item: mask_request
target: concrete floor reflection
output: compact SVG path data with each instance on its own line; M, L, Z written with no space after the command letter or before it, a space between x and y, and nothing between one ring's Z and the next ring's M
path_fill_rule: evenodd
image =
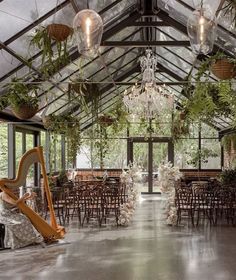
M164 224L159 196L151 195L144 195L140 201L130 227L118 228L114 226L103 227L100 229L94 226L79 228L76 222L71 224L65 239L62 243L47 248L33 247L13 251L7 250L0 252L0 279L58 279L68 280L72 279L87 280L192 280L236 280L236 268L235 261L236 255L236 228L225 225L215 227L205 224L193 230L191 223L178 227L169 227Z

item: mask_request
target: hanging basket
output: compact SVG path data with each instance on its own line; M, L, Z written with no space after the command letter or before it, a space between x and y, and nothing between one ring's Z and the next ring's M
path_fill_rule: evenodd
M213 63L212 62L211 69L212 73L218 78L222 80L225 80L234 78L236 75L236 69L234 63L231 62L227 59L220 59Z
M59 42L65 41L72 33L72 28L69 27L69 26L62 24L51 24L47 26L47 30L49 37L50 37L56 41Z
M112 125L115 121L115 119L110 116L106 115L103 115L98 117L98 121L101 125L108 126Z
M182 111L181 111L179 115L180 120L185 120L186 116L186 112Z
M22 104L18 107L12 107L12 111L16 117L22 120L26 120L31 118L36 114L38 110L38 106L37 104L35 105L24 103L26 104Z

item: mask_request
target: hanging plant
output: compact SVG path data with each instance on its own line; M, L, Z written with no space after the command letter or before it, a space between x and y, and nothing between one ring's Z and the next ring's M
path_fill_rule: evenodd
M226 3L225 6L220 10L222 11L224 16L226 15L230 15L232 19L232 24L233 24L235 28L236 26L236 1L234 0L228 0L224 2Z
M98 86L96 83L91 83L90 81L86 80L82 80L78 79L78 81L72 81L68 86L68 94L69 100L77 100L80 105L81 105L81 109L85 111L88 114L92 114L93 117L98 118L99 109L100 93Z
M115 119L111 116L107 114L102 114L104 115L100 115L98 118L98 122L102 125L106 126L107 127L112 125L115 121Z
M31 85L24 83L22 79L13 78L7 89L7 94L1 97L0 100L0 104L1 110L7 107L8 106L10 106L14 115L20 119L24 120L32 118L37 112L38 110L38 99L37 95L38 87L39 86Z
M188 123L179 121L179 122L176 121L172 123L172 137L174 141L175 141L180 138L188 135L189 133L189 125Z
M63 66L64 66L69 62L68 43L68 38L72 33L72 29L67 26L59 24L52 24L46 27L40 27L36 29L35 34L30 41L30 45L33 45L40 49L42 52L41 66L40 71L43 72L46 77L50 76L59 70ZM53 42L56 43L56 49L53 48Z
M211 71L218 79L223 80L228 80L234 78L236 75L236 59L228 56L225 54L221 52L217 52L215 55L211 56L202 63L198 70L197 75L196 73L196 78L198 81L205 76L207 79Z
M229 154L231 154L231 152L235 153L236 149L236 134L233 133L233 134L224 135L221 140L221 144L226 152Z
M187 117L193 121L197 121L206 120L210 121L216 117L222 116L226 117L233 114L234 109L234 105L236 102L235 94L233 90L230 82L222 82L214 83L210 82L198 81L195 85L195 90L190 95L188 100L181 102L181 108L187 113Z
M73 163L75 161L77 153L79 151L81 144L81 138L80 123L79 119L70 115L54 115L52 114L47 116L42 120L46 129L57 135L60 134L64 134L66 138L67 142L67 150L68 158L69 162Z
M64 24L58 24L54 23L47 26L47 28L48 36L54 40L58 42L62 42L66 40L73 33L73 29L68 26Z

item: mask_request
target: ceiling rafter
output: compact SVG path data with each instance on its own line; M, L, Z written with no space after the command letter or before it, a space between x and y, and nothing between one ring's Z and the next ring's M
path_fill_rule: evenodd
M177 47L175 46L183 47L190 46L190 42L188 41L179 41L175 40L171 41L170 40L154 41L148 41L142 40L144 41L103 41L101 45L103 46L116 47L138 47L147 48L147 46L167 46L171 47L172 46Z

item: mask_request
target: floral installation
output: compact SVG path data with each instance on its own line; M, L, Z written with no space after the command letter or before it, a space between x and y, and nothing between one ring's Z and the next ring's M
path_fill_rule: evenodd
M135 163L132 163L130 162L127 167L125 171L123 168L121 175L120 174L121 182L122 182L127 184L131 186L133 185L133 183L141 179L141 170L139 166Z
M165 208L166 208L166 213L167 217L166 222L169 225L176 225L177 223L177 211L175 205L175 190L174 185L176 180L177 181L182 177L182 173L180 172L178 167L174 167L172 163L171 162L167 162L160 165L158 169L158 175L160 186L161 191L167 196Z
M128 197L127 202L121 205L120 208L120 215L118 221L119 225L126 226L128 226L131 220L133 214L136 207L136 203L138 196L138 192L132 188L128 191Z

